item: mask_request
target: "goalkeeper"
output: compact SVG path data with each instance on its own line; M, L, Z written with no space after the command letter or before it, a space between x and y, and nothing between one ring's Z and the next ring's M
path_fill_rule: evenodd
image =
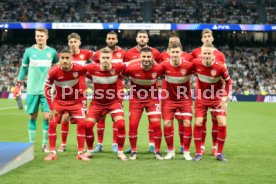
M48 140L48 125L49 107L46 99L44 93L44 87L47 76L49 70L52 65L58 62L58 56L56 50L46 45L48 37L48 30L44 28L37 28L35 31L35 37L36 43L31 47L26 49L23 58L22 63L18 77L18 82L16 88L20 88L25 76L28 71L27 80L27 88L26 111L29 115L28 126L29 142L34 144L36 132L36 124L38 112L39 104L41 105L41 109L43 113L43 131L42 152L48 152L47 146Z

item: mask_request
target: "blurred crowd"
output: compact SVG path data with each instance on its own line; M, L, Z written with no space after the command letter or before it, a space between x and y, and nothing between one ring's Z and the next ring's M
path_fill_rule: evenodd
M60 0L55 1L49 0L24 0L16 1L10 0L6 1L0 0L0 8L1 22L100 22L116 22L133 23L142 22L165 23L220 23L243 24L276 23L276 4L275 0L199 0L195 1L185 0L114 0Z
M254 48L242 47L236 47L235 49L231 49L227 46L218 48L226 55L226 61L229 72L233 80L233 93L240 94L260 94L264 92L267 94L276 94L276 48L268 48L258 47ZM26 45L2 45L0 48L0 53L4 53L0 55L0 90L10 91L15 84L21 63L22 58ZM94 51L98 49L96 46L84 46L81 48L86 49L84 48L90 49ZM59 45L55 47L57 50L61 50L65 46ZM192 47L184 48L187 52L191 51Z

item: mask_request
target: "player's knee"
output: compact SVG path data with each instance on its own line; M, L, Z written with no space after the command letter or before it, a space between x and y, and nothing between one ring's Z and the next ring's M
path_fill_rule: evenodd
M30 114L30 119L34 121L35 120L37 119L38 113L32 113L34 114Z
M217 116L218 127L219 126L226 126L227 122L226 124L226 117L224 116Z
M172 120L165 120L164 123L164 127L171 127L172 125Z
M195 126L202 126L203 124L203 119L196 119L195 124Z
M159 118L151 118L149 119L150 123L159 122L162 120Z
M62 122L69 122L69 114L64 114L62 117Z
M190 127L191 125L191 121L189 120L184 120L183 122L185 127Z
M116 116L115 118L114 116L114 121L115 123L120 120L124 120L124 117L122 116Z

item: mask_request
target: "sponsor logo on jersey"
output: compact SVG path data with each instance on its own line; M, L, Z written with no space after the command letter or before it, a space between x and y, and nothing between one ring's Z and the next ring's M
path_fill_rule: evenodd
M61 77L58 77L58 79L63 79L63 76L59 76Z
M211 70L211 75L214 76L215 76L217 72L215 70Z
M73 75L74 78L77 78L78 76L78 72L74 72Z
M135 77L140 77L142 75L139 74L135 74Z
M153 73L152 74L152 78L156 78L157 77L157 73L155 72Z
M52 54L51 53L47 53L47 57L50 58L52 57Z
M113 75L115 74L115 70L113 68L111 71L110 69L110 74Z
M117 57L120 58L121 58L121 53L116 53Z
M182 69L181 72L182 75L185 75L187 71L184 69Z

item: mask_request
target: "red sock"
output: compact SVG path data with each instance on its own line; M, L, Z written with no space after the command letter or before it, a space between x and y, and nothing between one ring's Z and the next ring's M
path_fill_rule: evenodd
M149 139L149 143L154 143L154 131L152 126L151 123L149 123L148 128Z
M183 138L184 146L184 151L189 151L192 137L192 128L191 126L189 127L184 127L184 134Z
M202 128L201 133L202 131L202 137L201 146L205 146L206 132L206 127L207 117L205 117L203 121Z
M98 143L103 143L104 134L105 126L105 118L103 118L101 117L97 123L97 131L98 139Z
M56 138L57 140L56 132L57 122L52 119L49 122L48 136L50 148L51 151L56 151Z
M161 144L162 136L161 124L160 121L155 121L157 122L150 122L151 125L150 125L152 128L154 132L154 137L153 135L155 147L155 152L160 152L160 148Z
M201 154L201 149L200 146L201 148L202 135L202 131L201 133L202 127L203 126L198 126L194 125L194 140L196 149L196 153L199 154Z
M216 118L212 118L213 125L212 126L212 140L213 146L217 146L217 142L218 130L218 123Z
M174 149L174 136L172 128L172 126L168 126L170 127L164 127L164 132L165 140L167 144L168 148L169 151L173 151Z
M217 139L218 143L218 153L222 153L223 151L224 144L225 142L227 131L226 126L218 126L218 135Z
M86 121L85 128L86 137L87 149L89 150L93 150L94 136L93 128L95 125L95 123L91 121Z
M77 119L77 136L78 148L78 152L83 152L84 150L84 146L86 135L86 126L85 119Z
M184 146L183 138L184 134L184 125L183 121L180 123L178 123L179 127L178 128L179 133L180 145L183 146Z
M66 145L67 139L69 128L69 122L61 122L61 133L62 141L62 145Z
M123 151L125 140L125 123L124 119L121 119L115 122L118 129L117 144L118 142L118 151Z
M113 123L113 128L112 126L113 130L113 144L117 144L118 131L117 124L115 123Z

